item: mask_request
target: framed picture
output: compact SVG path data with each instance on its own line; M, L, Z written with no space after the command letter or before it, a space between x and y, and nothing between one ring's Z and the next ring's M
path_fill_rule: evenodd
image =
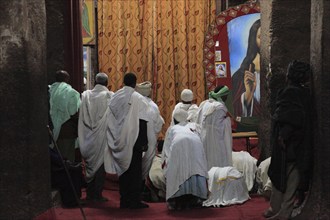
M215 61L221 61L221 51L215 51Z
M215 63L215 67L216 77L218 78L222 78L227 77L227 67L226 62L217 62Z

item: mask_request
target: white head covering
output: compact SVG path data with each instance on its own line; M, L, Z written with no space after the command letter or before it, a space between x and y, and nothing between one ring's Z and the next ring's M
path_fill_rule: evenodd
M187 111L184 110L180 108L178 108L174 111L173 116L173 117L176 121L181 122L186 122L188 117L188 115Z
M151 92L151 88L152 84L148 81L141 83L136 85L136 91L140 93L140 94L144 96L149 97Z
M193 92L189 89L184 89L181 93L181 100L185 102L191 102L193 99Z

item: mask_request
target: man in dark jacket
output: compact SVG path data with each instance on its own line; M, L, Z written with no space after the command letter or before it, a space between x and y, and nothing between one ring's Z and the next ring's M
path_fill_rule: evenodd
M263 215L269 219L289 219L293 209L296 191L299 190L308 191L309 179L311 172L311 148L312 144L311 139L311 123L310 110L311 102L310 90L303 85L307 80L311 73L309 64L298 61L294 61L289 64L287 74L287 86L279 91L276 101L276 106L274 114L272 118L272 132L271 136L272 158L268 173L273 185L272 195L271 196L270 207Z

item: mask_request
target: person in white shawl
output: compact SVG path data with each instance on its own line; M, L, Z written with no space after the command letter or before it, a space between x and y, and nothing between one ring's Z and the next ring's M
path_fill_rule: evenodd
M235 168L230 166L225 167L213 167L208 171L209 179L209 186L210 194L207 200L203 202L203 206L209 207L212 206L216 207L225 206L236 204L241 204L250 199L247 187L242 173Z
M61 154L66 159L71 161L75 161L75 145L76 139L78 135L78 112L80 105L80 94L68 84L70 79L69 75L65 70L60 70L56 72L56 82L49 86L49 93L50 115L53 126L53 135L54 141L56 141ZM49 146L53 149L53 143Z
M156 153L157 141L158 135L161 130L163 125L164 125L164 120L160 114L159 109L157 105L150 97L152 84L148 81L144 82L136 85L136 91L143 95L150 106L150 115L149 115L151 120L147 123L148 131L147 129L148 139L148 148L149 150L143 155L142 164L142 177L144 180L147 176L149 172L152 163L153 157L154 157Z
M107 86L108 84L108 76L104 73L97 73L95 80L95 87L91 90L87 90L82 93L81 104L79 116L78 131L78 135L80 151L86 165L86 180L87 184L86 195L87 200L101 201L107 201L107 199L102 196L103 187L105 179L104 160L104 151L107 146L107 141L106 136L109 110L108 106L111 97L114 93L108 90Z
M198 129L196 123L187 122L188 113L182 109L177 109L174 113L174 121L175 125L171 126L168 130L165 137L162 155L162 159L164 163L163 169L166 180L166 202L167 200L169 210L187 208L201 206L203 201L207 199L208 192L207 183L208 174L207 173L207 164L202 142L198 133Z
M253 188L255 181L255 177L257 169L257 159L251 156L248 152L244 151L239 151L241 152L232 152L233 167L234 167L243 174L248 190L249 191L251 191Z
M231 120L226 106L224 102L229 94L229 90L227 86L217 86L214 91L209 92L209 99L202 102L200 105L198 112L197 123L202 127L201 134L202 141L204 146L209 170L213 167L219 167L232 166L232 137Z
M142 153L148 149L147 125L150 114L150 106L146 100L142 95L135 91L136 81L136 76L132 73L127 73L124 77L124 87L116 92L111 98L109 106L109 115L107 135L108 147L105 148L104 161L105 169L107 173L115 174L119 175L120 208L130 208L132 209L145 208L150 207L141 201L142 175Z
M189 89L183 89L181 93L181 102L177 103L173 110L172 115L171 125L174 125L173 115L175 111L175 110L180 109L187 111L188 115L188 121L192 122L196 122L197 116L198 107L197 105L192 103L194 96L193 97L193 92Z

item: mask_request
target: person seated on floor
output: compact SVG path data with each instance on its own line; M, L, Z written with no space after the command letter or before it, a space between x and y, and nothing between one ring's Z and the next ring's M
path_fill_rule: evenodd
M197 123L187 122L188 112L182 109L176 109L173 115L175 125L171 126L168 130L165 137L162 155L163 169L166 180L166 201L170 210L177 209L177 210L194 207L200 207L203 201L207 199L208 194L207 181L208 176L207 171L207 165L206 158L202 142L198 130Z
M268 157L268 158L262 161L257 168L256 173L256 179L255 179L257 186L257 193L264 196L266 200L269 200L271 195L272 187L271 181L267 173L268 173L269 166L271 161L271 157Z
M226 206L236 204L241 204L250 199L248 191L243 174L233 167L229 166L227 167L213 167L208 171L209 179L209 183L208 187L210 191L210 195L208 199L203 202L203 206L208 207L212 206L215 207Z
M148 191L148 201L153 202L165 201L166 193L166 182L162 167L162 155L161 157L164 142L163 140L159 140L158 142L156 155L154 156L150 170L148 175L145 181L145 186L147 187Z
M244 151L239 151L241 152L232 152L233 166L234 167L239 171L242 173L244 178L249 192L253 189L256 171L257 169L257 159L251 156L248 152Z
M51 176L51 187L54 189L58 189L61 197L61 202L63 207L69 208L78 206L83 204L82 200L80 200L81 196L81 191L83 183L82 167L80 163L72 162L68 160L62 160L62 157L56 148L49 147L50 160ZM68 173L64 170L67 169Z

